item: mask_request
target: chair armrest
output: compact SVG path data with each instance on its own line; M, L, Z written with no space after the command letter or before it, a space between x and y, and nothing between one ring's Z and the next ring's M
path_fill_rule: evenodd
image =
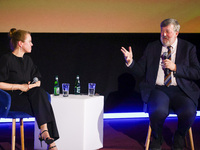
M10 109L11 103L11 98L10 94L9 94L3 90L0 89L0 116L1 118L6 117L7 117L8 113Z

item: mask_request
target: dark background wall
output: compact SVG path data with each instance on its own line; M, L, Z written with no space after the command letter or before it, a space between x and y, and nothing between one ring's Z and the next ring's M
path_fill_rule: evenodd
M124 58L120 50L121 46L128 48L128 46L132 46L134 53L134 58L136 61L141 57L146 46L150 42L159 39L161 34L157 33L32 33L33 47L32 52L30 55L35 63L39 68L42 75L42 87L46 89L49 93L53 94L54 79L55 75L58 75L60 84L64 82L70 83L70 93L73 94L73 91L76 75L80 75L81 85L81 93L87 93L87 84L90 82L94 82L97 84L96 88L96 92L105 96L105 112L121 112L142 111L143 104L138 93L138 84L141 79L134 79L125 66ZM200 56L200 45L199 38L200 34L194 34L185 33L178 36L189 41L197 46L197 52L199 58ZM9 40L6 33L0 33L0 55L7 52L9 49ZM200 85L199 80L196 84Z

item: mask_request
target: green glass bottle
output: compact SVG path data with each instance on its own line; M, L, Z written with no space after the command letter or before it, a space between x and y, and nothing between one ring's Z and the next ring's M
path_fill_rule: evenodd
M59 83L58 76L55 76L54 89L54 95L56 96L60 95L60 90Z
M74 90L74 94L80 94L80 79L78 74L76 77Z

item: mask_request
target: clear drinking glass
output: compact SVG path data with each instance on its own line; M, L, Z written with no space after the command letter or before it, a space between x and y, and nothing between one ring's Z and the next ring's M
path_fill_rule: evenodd
M62 89L63 95L64 97L68 97L69 96L69 92L70 84L68 83L62 83Z
M88 95L90 96L94 96L95 95L95 91L96 83L88 83Z

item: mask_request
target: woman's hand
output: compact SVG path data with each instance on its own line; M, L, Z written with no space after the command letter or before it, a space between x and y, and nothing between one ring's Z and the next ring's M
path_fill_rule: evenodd
M40 87L41 83L42 82L38 81L33 84L30 84L29 82L29 89L31 89L35 87Z
M28 82L28 84L21 84L20 90L24 92L26 92L35 87L39 87L41 82L39 81L35 82L37 83L31 84L30 83L32 82Z
M129 51L128 51L123 47L122 46L121 50L124 56L127 66L129 66L133 61L133 55L131 46L129 46Z
M23 92L27 92L29 89L29 84L21 84L19 88L19 90L21 90Z

